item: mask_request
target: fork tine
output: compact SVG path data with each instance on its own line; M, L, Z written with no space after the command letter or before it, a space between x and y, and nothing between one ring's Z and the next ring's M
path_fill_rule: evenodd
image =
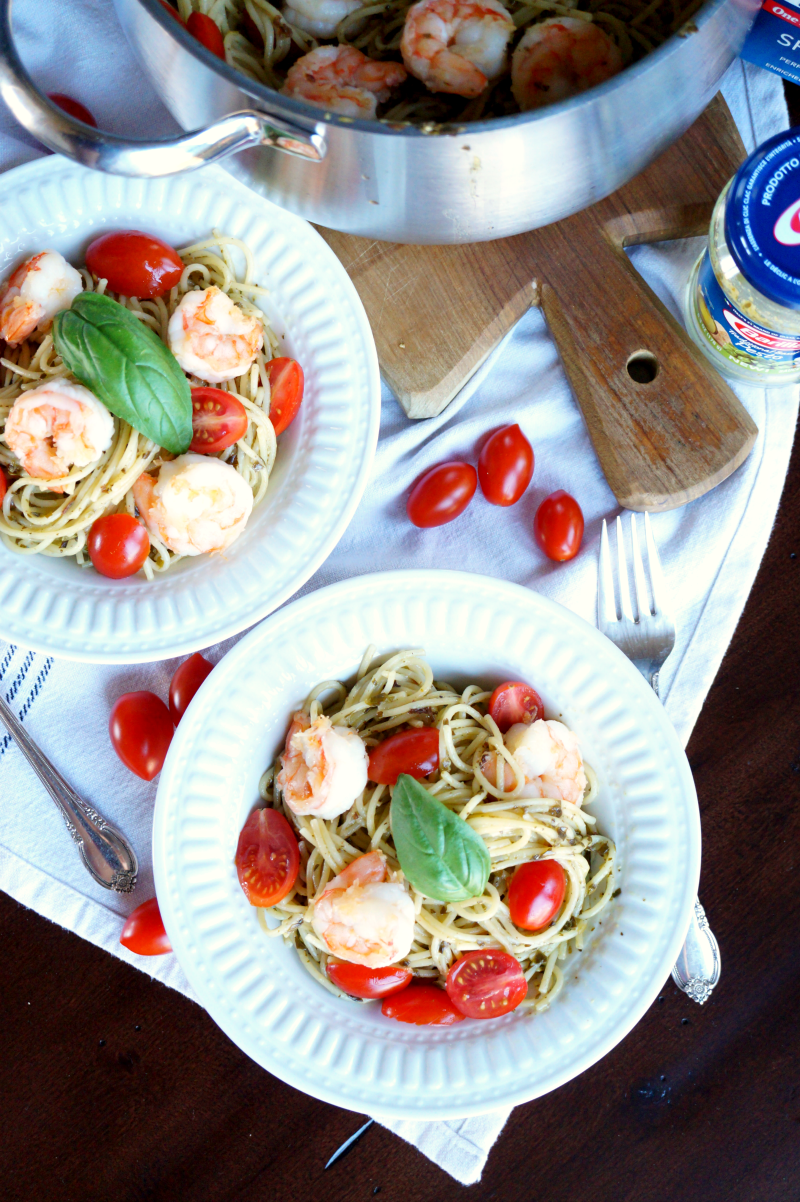
M655 614L669 614L670 608L663 572L652 532L649 513L645 513L645 536L647 545L651 587Z
M606 520L602 522L599 567L598 596L598 615L599 625L617 621L617 615L611 559Z
M650 615L650 604L639 543L638 531L635 512L630 514L630 521L633 568L638 618L640 622L646 617Z
M618 572L621 615L623 619L634 620L631 606L623 531L621 516L618 516L616 520L617 548L618 556Z

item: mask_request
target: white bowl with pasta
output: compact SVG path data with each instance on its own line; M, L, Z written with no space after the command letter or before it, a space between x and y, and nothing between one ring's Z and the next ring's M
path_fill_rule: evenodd
M266 620L230 651L204 683L177 731L160 778L154 821L153 847L156 888L164 922L180 963L208 1013L247 1054L281 1079L334 1105L390 1118L452 1119L521 1103L547 1093L585 1070L619 1042L654 1001L680 951L696 896L701 852L698 804L686 756L660 704L630 662L603 636L572 613L517 585L449 571L404 571L359 577L305 596ZM489 691L505 680L525 680L541 693L547 719L558 719L575 732L597 794L584 803L590 829L614 842L615 891L590 913L583 937L556 960L560 978L546 1006L526 1005L489 1022L466 1019L451 1026L415 1026L383 1016L380 1004L356 1002L331 992L304 963L293 940L264 934L263 917L242 892L234 863L241 827L272 787L261 778L283 747L290 719L319 682L334 679L351 685L368 644L379 658L406 648L423 648L437 681L447 681L459 692L472 685ZM429 938L416 939L411 959L430 972ZM366 834L361 829L351 836L362 851ZM476 829L491 826L476 810ZM553 989L552 967L544 991Z
M180 249L205 240L217 229L234 240L227 248L240 280L247 278L246 259L236 240L250 248L249 279L267 290L233 289L234 299L257 305L266 317L265 358L281 354L298 360L305 374L305 395L298 415L276 444L271 425L256 412L246 386L240 390L251 420L237 470L253 491L255 503L242 534L221 553L171 556L151 532L152 558L137 575L115 581L79 563L68 542L49 541L47 553L32 553L37 540L14 537L21 524L3 520L0 547L0 637L59 657L95 662L139 662L166 658L204 648L255 623L298 589L330 553L346 527L363 493L377 442L380 413L380 382L374 342L361 302L339 261L308 223L260 198L213 166L187 177L137 181L93 172L53 156L3 175L0 181L0 278L4 279L19 262L44 249L59 251L73 266L82 267L87 246L102 232L125 229L141 229ZM157 451L115 420L115 437L97 472L97 493L111 481L131 513L134 503L126 487L140 471L160 465ZM21 378L11 370L20 357L6 348L0 381L0 413L8 412ZM54 494L23 515L32 529L47 521ZM86 482L75 480L89 519L102 511L100 499L85 500ZM151 326L159 330L169 317L152 302Z

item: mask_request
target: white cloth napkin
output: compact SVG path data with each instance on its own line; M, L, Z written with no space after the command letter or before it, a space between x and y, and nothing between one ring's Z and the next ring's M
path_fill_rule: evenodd
M425 423L410 422L385 388L381 434L375 464L362 504L337 549L303 591L369 571L413 565L458 568L509 579L543 592L594 622L597 551L601 521L619 512L599 466L540 313L531 310L445 413ZM189 996L194 996L174 956L143 961L118 944L122 917L153 892L149 836L156 785L139 781L120 764L110 746L106 727L111 703L122 692L146 687L165 697L177 661L133 667L101 667L60 661L0 642L0 687L42 748L78 790L127 831L143 865L135 898L110 897L87 876L53 807L9 737L0 735L0 887L24 904ZM742 468L715 491L683 509L658 515L652 523L674 602L679 641L660 678L666 707L682 739L687 740L742 610L770 533L786 472L798 407L798 389L771 391L736 388L761 431L754 450ZM86 0L15 0L14 23L20 54L44 90L66 92L88 105L102 127L137 136L167 135L176 128L130 53L109 6ZM436 530L418 531L407 522L404 506L408 487L423 468L450 457L475 458L476 443L488 429L518 420L535 448L536 466L532 487L510 511L490 507L478 496L459 521ZM464 1184L476 1182L509 1112L446 1123L407 1121L385 1124ZM749 149L788 125L780 80L774 75L737 62L727 77L723 89ZM531 527L537 501L560 486L577 496L586 518L584 545L577 559L563 566L546 561L533 542ZM679 317L687 274L704 243L697 241L635 249L632 260L671 311ZM0 105L0 169L9 169L42 153ZM206 653L215 663L233 640Z

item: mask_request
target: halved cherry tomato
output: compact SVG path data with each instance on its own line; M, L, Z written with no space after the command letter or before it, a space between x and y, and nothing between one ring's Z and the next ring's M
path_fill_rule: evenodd
M508 902L511 920L517 926L525 930L538 931L548 926L557 914L562 904L566 888L566 875L561 865L552 858L522 864L516 869L509 885Z
M248 39L252 42L255 47L263 52L264 48L264 37L248 11L245 7L241 15L240 21L242 30Z
M270 404L269 415L277 437L291 424L297 414L303 398L304 388L304 374L299 364L291 358L279 357L269 362L266 369L270 385Z
M395 996L388 998L382 1003L381 1012L386 1017L395 1019L401 1022L417 1025L452 1025L463 1020L464 1016L453 1004L445 992L436 986L421 982L414 982Z
M580 547L584 530L584 518L580 507L575 499L563 490L557 490L540 503L534 518L534 535L540 547L550 559L561 562L574 558Z
M83 104L64 94L56 93L51 93L47 95L51 101L71 116L78 120L83 122L88 125L97 128L97 123L92 113Z
M407 514L412 523L419 528L432 528L448 523L458 517L466 508L474 495L477 485L477 473L472 465L452 460L435 466L422 475L413 486L407 502Z
M224 41L220 29L211 17L194 10L189 16L186 22L186 26L190 34L198 40L208 51L225 61Z
M7 489L7 483L5 474L1 466L0 469L0 505L2 505Z
M167 12L180 24L185 28L186 26L184 20L172 5L166 0L159 0L162 7Z
M241 402L229 393L217 388L204 386L191 388L192 406L192 423L193 435L189 450L201 454L217 454L231 446L246 434L248 421L247 413Z
M138 230L122 230L104 234L93 241L86 251L86 265L97 277L106 279L110 289L125 296L148 299L161 295L179 282L185 266L174 249L158 238Z
M93 565L100 574L113 579L123 579L138 572L149 555L150 543L148 532L142 523L128 513L114 513L99 517L92 524L87 539L87 549Z
M420 780L437 769L439 763L439 730L434 727L424 727L417 729L411 728L389 737L371 751L369 755L368 779L376 783L394 785L402 772Z
M199 653L194 653L178 667L171 680L169 694L169 710L173 721L176 727L202 683L213 670L213 666Z
M479 458L478 473L483 494L490 503L501 506L509 506L515 504L526 490L531 480L534 468L534 454L531 445L517 423L496 430L483 445Z
M126 920L120 938L120 943L134 953L147 956L167 954L173 950L165 929L156 897L139 905Z
M519 962L514 956L498 948L468 951L451 966L446 983L447 995L459 1011L466 1016L475 1019L487 1019L496 1018L515 1009L526 996L528 987Z
M251 905L267 908L282 900L294 886L299 870L299 848L297 839L285 817L275 809L263 808L252 812L240 833L235 859L236 868L240 884Z
M115 750L124 764L140 778L149 781L161 770L174 733L174 726L168 710L161 699L150 691L138 691L124 694L116 701L111 711L109 726L110 737Z
M544 717L544 707L540 696L532 687L522 682L507 681L498 686L491 695L488 706L489 713L503 734L512 726L519 723L529 724Z
M395 965L379 968L372 968L351 963L329 961L326 967L327 975L336 986L351 996L363 999L374 999L386 997L397 993L406 988L414 977L411 970L400 965Z

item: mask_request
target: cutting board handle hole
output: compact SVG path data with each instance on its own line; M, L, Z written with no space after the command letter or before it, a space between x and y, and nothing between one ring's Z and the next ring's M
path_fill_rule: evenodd
M648 384L654 382L659 370L659 364L654 354L645 350L640 350L631 355L627 362L627 371L632 380L641 384Z

